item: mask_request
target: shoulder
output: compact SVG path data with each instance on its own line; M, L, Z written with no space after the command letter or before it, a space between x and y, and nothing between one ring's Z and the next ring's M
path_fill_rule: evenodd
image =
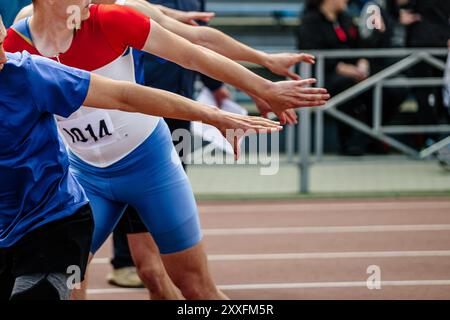
M1 91L6 90L6 92L16 92L28 87L28 83L30 67L30 61L31 57L29 53L24 51L25 52L6 53L7 57L7 61L4 66L4 67L0 72L0 85L3 89L0 89L0 94L2 93Z
M7 57L8 59L5 65L4 71L6 71L9 77L14 77L16 82L19 78L21 83L31 80L38 69L42 66L49 65L50 60L39 56L33 55L26 51L11 53L7 53Z
M109 37L116 37L122 35L125 31L126 33L140 31L135 28L140 28L149 23L150 19L135 9L125 6L115 4L111 5L96 5L98 13L94 14L94 19L101 27L103 32ZM127 36L131 36L129 33Z
M136 16L140 16L140 13L134 9L127 6L117 4L113 4L109 5L99 4L101 5L92 5L90 10L95 10L94 16L98 19L104 21L104 20L125 19L127 18L132 19ZM92 13L94 11L91 11L91 15Z
M18 52L12 53L6 52L7 57L7 61L5 65L6 70L7 69L12 69L17 71L22 70L25 72L29 67L29 66L31 59L31 55L26 51L22 51L24 52Z
M20 21L12 26L7 30L7 36L4 42L4 47L7 52L20 52L24 50L33 51L33 48L31 40L28 34L27 35L26 19Z

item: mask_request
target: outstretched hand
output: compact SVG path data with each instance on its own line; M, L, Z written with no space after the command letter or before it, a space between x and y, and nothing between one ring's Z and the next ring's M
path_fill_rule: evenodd
M272 109L273 112L277 115L289 109L292 109L304 107L316 107L325 105L330 96L325 88L314 88L309 86L316 83L316 79L303 79L305 80L272 82L269 89L261 93L260 97L268 103Z
M292 67L297 64L303 62L311 64L315 64L315 58L313 55L301 53L279 53L277 54L268 54L268 61L266 66L270 71L278 75L285 76L290 78L294 80L301 80L300 76L292 71L291 70Z
M222 134L234 149L235 161L240 157L240 141L247 135L258 133L268 133L282 130L284 128L277 122L259 117L247 116L226 112L219 110L216 119L216 121L212 124L219 129Z
M184 12L180 14L177 18L177 20L186 24L196 26L200 25L196 21L209 22L215 15L215 13L211 12L200 12L193 11L189 12Z
M282 125L289 124L289 125L298 123L298 118L296 113L294 109L289 109L281 112L277 112L276 114L279 120ZM267 118L268 118L268 114L273 111L270 105L264 100L256 96L251 95L251 96L254 101L256 106L260 113L262 117Z

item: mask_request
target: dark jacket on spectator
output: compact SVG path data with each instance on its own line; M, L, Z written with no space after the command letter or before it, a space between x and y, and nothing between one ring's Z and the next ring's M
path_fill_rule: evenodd
M409 5L405 8L410 9L422 16L422 21L415 23L407 28L407 47L447 47L447 40L450 39L450 0L411 0Z
M303 50L328 49L351 49L358 48L360 45L358 30L354 24L352 19L348 14L343 13L338 16L338 23L334 23L330 21L318 10L307 10L303 17L302 22L298 30L298 49ZM334 72L337 64L340 60L347 63L355 63L356 59L343 59L335 60L327 59L326 68L326 73Z

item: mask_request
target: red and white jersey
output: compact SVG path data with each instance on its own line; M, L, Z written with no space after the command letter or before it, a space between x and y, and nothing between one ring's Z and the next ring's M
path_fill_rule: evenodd
M133 57L131 48L142 50L149 35L151 26L150 19L131 8L117 5L90 5L90 18L82 22L81 29L77 30L69 49L53 59L65 65L92 72L112 79L135 82L135 73ZM57 117L57 122L60 133L70 150L85 162L97 167L107 167L123 158L135 149L151 135L160 118L136 113L130 113L113 110L106 110L87 107L82 107L68 118ZM26 50L32 54L41 55L34 46L29 28L29 19L24 19L10 28L4 44L6 52L14 52Z

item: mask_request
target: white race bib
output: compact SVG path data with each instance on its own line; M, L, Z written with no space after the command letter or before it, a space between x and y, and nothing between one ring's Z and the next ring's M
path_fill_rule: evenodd
M110 115L104 110L97 110L75 119L58 121L58 127L61 133L69 145L77 149L89 149L96 148L111 144L119 140L119 136L115 131Z

